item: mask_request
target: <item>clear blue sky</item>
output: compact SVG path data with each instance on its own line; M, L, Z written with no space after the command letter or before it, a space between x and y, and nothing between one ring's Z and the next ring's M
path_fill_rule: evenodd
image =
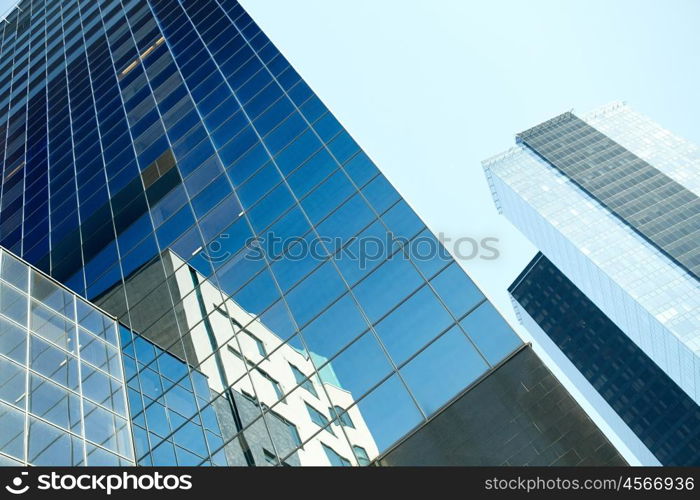
M0 0L0 18L4 18L7 13L15 6L19 3L19 0Z

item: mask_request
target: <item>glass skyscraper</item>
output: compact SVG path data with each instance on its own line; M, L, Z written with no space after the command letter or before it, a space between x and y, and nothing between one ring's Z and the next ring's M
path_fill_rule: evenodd
M0 244L116 318L123 369L134 454L91 440L87 426L72 438L87 439L89 465L91 441L114 453L113 465L131 460L140 465L367 465L458 397L517 357L536 370L538 361L428 229L239 4L233 0L23 0L2 25L0 91L2 186L0 201ZM619 463L619 456L591 422L582 417L574 422L584 435L597 437L595 448L555 432L539 437L549 448L528 449L527 433L537 433L537 425L519 429L522 439L503 448L509 452L481 459L489 463ZM581 411L574 403L546 415L530 412L541 392L531 391L521 420L552 418ZM34 462L32 451L23 459L2 447L3 456ZM109 408L115 419L124 417L124 407ZM476 434L493 425L486 419ZM56 457L54 465L73 463ZM122 375L109 380L117 387Z
M523 323L560 361L561 367L586 392L589 400L641 464L696 465L700 462L700 297L697 278L700 224L700 148L676 136L619 102L582 117L567 112L516 136L517 147L483 163L499 209L545 254L535 259L510 290Z
M521 321L545 349L572 378L578 389L597 402L596 407L624 438L627 445L643 463L682 466L700 464L700 407L565 276L543 254L538 254L509 289Z

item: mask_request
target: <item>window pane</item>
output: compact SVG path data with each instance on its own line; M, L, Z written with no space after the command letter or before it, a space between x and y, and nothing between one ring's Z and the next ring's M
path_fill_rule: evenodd
M117 466L122 465L121 460L117 455L110 453L103 449L87 444L87 465L92 466Z
M311 351L327 358L333 357L340 349L359 336L368 326L350 295L346 295L304 328L302 335Z
M24 406L25 386L26 370L25 368L3 358L0 358L0 399L10 404L22 407Z
M26 325L27 317L27 297L4 283L0 283L0 313L22 325Z
M19 459L24 460L24 414L20 411L0 402L0 428L3 430L0 434L0 451Z
M330 263L326 263L314 272L291 291L287 296L287 301L299 325L304 325L333 300L342 294L346 289L342 281L333 267Z
M395 374L357 404L376 443L379 452L381 453L421 422L423 418L404 386Z
M433 413L487 370L487 365L466 337L459 327L455 327L437 340L406 365L401 372L409 386L427 415Z
M318 394L311 379L307 379L303 372L302 372L295 366L290 364L293 373L296 381L300 386L312 394L316 397L318 397Z
M81 432L81 422L80 401L78 396L36 375L32 375L31 380L29 411L33 414L42 418L65 429L70 430L77 433Z
M30 417L29 436L29 446L28 461L34 465L53 466L69 466L80 465L83 461L83 446L80 440L57 428Z
M522 344L522 340L516 335L510 327L490 303L484 303L462 320L461 324L465 330L491 364L496 364Z
M81 330L79 334L80 338L81 357L86 361L114 376L119 377L121 376L118 353L113 347L104 342L100 339L88 333Z
M62 316L45 307L32 300L31 309L31 318L30 327L32 331L65 349L74 352L75 346L75 325Z
M350 461L343 457L339 454L333 449L325 444L321 443L325 453L329 461L331 466L342 466L346 467L351 465Z
M113 321L103 314L81 300L77 300L78 321L81 327L102 338L109 342L113 345L117 344Z
M27 335L26 330L5 319L0 317L0 353L22 364L25 364L26 354L26 341Z
M353 450L357 459L359 466L365 466L370 464L370 460L367 453L365 449L359 446L353 446Z
M318 371L323 383L332 385L351 393L354 399L358 399L375 384L390 372L391 366L372 332L368 332Z
M442 305L429 287L425 286L416 293L376 326L377 331L393 360L398 364L402 363L419 349L452 324L452 318Z
M74 318L73 305L73 295L43 276L37 272L32 270L31 275L31 296L36 299L69 318Z
M355 287L355 293L363 308L372 321L376 321L385 314L403 298L408 295L419 286L423 281L409 261L401 255L396 255L385 263Z
M485 298L457 263L454 263L430 281L451 312L458 318Z
M0 275L4 280L12 284L18 288L26 292L27 291L28 277L28 268L27 266L5 252L2 252L2 265Z
M38 337L31 336L31 356L30 361L32 369L58 383L71 389L78 390L78 373L77 360L72 356Z
M119 417L86 401L84 404L85 420L85 434L87 439L108 449L121 454L127 457L131 457L133 453L131 450L131 441L126 420Z

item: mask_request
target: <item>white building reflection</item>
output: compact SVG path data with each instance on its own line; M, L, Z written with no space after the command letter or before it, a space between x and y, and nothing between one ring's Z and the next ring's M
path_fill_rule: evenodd
M155 261L127 279L126 288L128 297L141 296L139 306L130 310L133 329L157 345L182 359L207 377L222 435L226 442L224 450L228 465L261 465L281 463L285 465L367 465L379 452L374 439L351 393L342 387L330 364L323 357L307 351L300 342L283 338L234 301L224 296L221 290L170 250L161 253L162 261ZM121 290L115 290L98 302L109 310L119 309L119 302L124 295ZM163 265L169 279L154 289L150 281ZM260 418L261 410L265 411L264 419Z

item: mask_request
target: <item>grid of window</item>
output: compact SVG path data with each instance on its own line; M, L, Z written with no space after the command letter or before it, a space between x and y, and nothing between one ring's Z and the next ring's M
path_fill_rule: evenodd
M146 414L167 408L160 435L147 424L134 424L139 459L158 465L179 461L177 437L181 429L201 427L207 407L217 415L224 443L182 460L247 465L266 463L328 465L324 445L354 464L374 458L521 345L519 339L330 112L235 0L104 0L24 0L2 28L0 52L0 137L3 177L0 205L0 242L117 317L127 327L187 363L179 380L169 379L155 359L136 364L139 396ZM159 402L141 375L155 372L164 397L193 385L197 373L206 375L212 395L170 419L171 406ZM342 408L341 415L325 415L329 431L334 421L354 423L337 427L334 437L309 421L305 403L320 409ZM367 248L366 241L382 242L380 252ZM294 424L298 436L276 415ZM366 451L356 456L353 445Z
M0 462L6 465L133 465L133 453L115 321L2 249L0 256L0 423L2 434L0 441Z
M700 198L690 190L595 128L571 113L566 113L517 135L518 139L613 213L694 277L700 279L700 250L697 245L700 234Z
M195 370L189 369L186 363L124 327L120 326L121 341L136 454L137 464L149 466L154 464L175 466L208 465L228 465L224 453L211 453L223 445L221 429L214 409L209 405L211 395L206 376ZM199 419L187 422L187 417L197 412Z

